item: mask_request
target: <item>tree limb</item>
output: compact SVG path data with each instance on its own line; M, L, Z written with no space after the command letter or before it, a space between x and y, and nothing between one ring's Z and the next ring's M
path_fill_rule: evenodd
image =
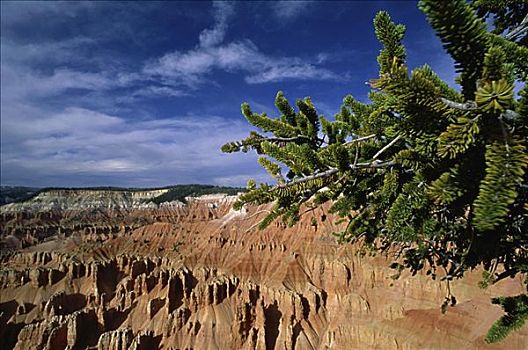
M474 101L470 101L463 103L461 103L449 100L443 97L440 97L440 100L447 106L451 108L452 108L465 111L473 110L477 109L477 105Z
M298 135L294 137L287 137L289 138L283 137L276 137L268 138L264 137L260 140L262 141L277 142L292 142L297 141L302 139L307 140L311 140L311 138L307 136L303 135Z
M343 145L347 145L351 144L368 140L373 138L376 137L376 134L371 134L366 136L357 138L349 141L343 144Z
M448 107L464 111L470 111L475 110L478 108L475 102L473 101L468 101L464 103L455 102L442 97L440 97L440 100ZM520 117L520 115L516 112L512 110L507 109L507 110L502 111L501 116L505 118L505 119L512 120Z
M313 138L305 135L296 135L298 136L290 137L264 137L260 136L260 138L256 141L261 142L267 141L273 143L285 143L294 142L302 140L309 141L307 142L313 141L317 141L317 145L320 146L325 142L324 139L319 138L317 137Z
M501 117L508 120L513 120L520 117L520 116L517 112L507 109L509 110L506 110L501 113Z
M359 147L356 147L355 157L353 165L355 166L356 165L359 158Z
M505 35L504 34L504 38L511 41L515 41L519 39L517 37L525 33L528 29L528 15L526 15L520 24L516 27L511 30Z
M338 169L334 168L330 168L330 169L323 172L297 179L284 184L277 186L282 188L291 186L292 185L312 180L320 178L324 178L332 175L338 172Z
M372 159L374 160L378 158L381 154L393 145L401 138L401 135L399 135L395 138L388 144L381 149L374 155Z
M283 184L285 181L284 177L280 173L280 172L278 173L277 174L273 176L277 181L279 184Z
M331 168L326 171L294 180L277 187L283 188L300 183L320 178L324 178L330 176L339 172L338 168ZM375 169L389 167L397 164L393 161L385 162L381 162L377 160L373 160L372 162L359 163L354 165L350 165L349 168L350 170L365 169L370 168Z
M244 217L240 219L235 219L232 221L241 221L248 220L260 214L265 213L270 214L271 212L271 210L260 210L247 217Z

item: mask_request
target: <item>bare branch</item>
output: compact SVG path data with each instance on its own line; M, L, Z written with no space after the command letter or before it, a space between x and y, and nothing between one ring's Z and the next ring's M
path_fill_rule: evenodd
M302 139L307 140L311 140L311 138L307 136L303 135L298 135L294 137L287 137L289 138L282 137L262 138L262 141L277 142L294 142Z
M372 162L359 163L355 165L351 165L350 168L352 170L360 169L373 168L375 169L380 168L390 167L395 165L397 164L393 161L383 162L377 160L373 160Z
M515 41L519 39L518 37L524 34L528 31L528 15L526 15L520 24L516 27L511 30L505 35L504 34L504 38L511 41Z
M282 188L287 187L300 183L316 179L328 177L335 174L339 172L339 170L335 168L331 168L326 171L294 180L282 185L277 186ZM371 161L373 162L358 163L354 165L350 165L349 168L350 170L365 169L371 168L373 169L389 167L396 165L396 163L392 161L386 162L381 162L377 160Z
M502 118L499 118L501 128L503 137L504 138L505 148L506 146L506 150L509 154L510 149L508 143L508 134L504 125Z
M273 176L277 181L280 185L281 184L285 183L285 179L284 178L280 172L280 170L278 174L277 172L277 174Z
M501 117L502 117L507 120L513 120L520 117L520 115L516 112L512 110L506 110L501 113Z
M349 141L343 144L343 145L347 145L351 144L368 140L373 138L376 137L376 134L371 134L366 136L357 138Z
M374 155L372 159L374 160L378 158L381 154L396 143L401 137L401 135L399 135L395 138L388 144L381 149Z
M338 169L334 168L330 168L329 170L323 172L308 176L288 182L288 183L277 186L280 187L286 187L300 183L320 178L324 178L332 175L338 172Z
M316 141L316 146L320 146L325 143L325 142L324 138L315 137L313 138L309 136L303 135L296 135L298 136L290 137L265 137L259 136L261 137L257 140L261 142L268 141L268 142L282 144L281 146L283 146L287 143L300 141L311 142Z
M246 233L250 231L256 227L260 224L260 222L256 222L256 223L249 227L245 232Z
M440 97L440 100L448 107L464 111L470 111L475 110L478 108L475 102L473 101L468 101L464 103L455 102L442 97ZM506 109L508 110L504 110L501 114L501 118L502 117L508 120L512 120L520 117L520 115L516 112L512 110Z
M359 158L359 147L356 146L355 153L355 157L353 165L355 165L353 166L357 165L357 162Z
M442 97L440 97L440 100L447 106L451 108L457 109L465 111L473 110L477 109L477 105L474 101L470 101L463 103L452 101Z

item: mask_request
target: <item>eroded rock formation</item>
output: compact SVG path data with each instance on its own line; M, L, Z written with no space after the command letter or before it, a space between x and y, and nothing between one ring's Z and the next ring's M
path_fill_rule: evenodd
M2 248L0 279L0 349L366 349L524 349L528 343L528 328L524 327L498 345L485 345L483 338L488 328L501 314L501 308L490 304L490 297L497 295L513 295L523 291L520 279L505 280L487 290L478 289L479 271L468 275L466 279L454 282L451 287L459 302L442 315L439 307L446 294L446 286L423 275L409 276L405 272L395 281L387 257L361 254L355 246L337 244L333 237L333 219L322 209L306 215L297 226L288 229L277 223L265 231L257 231L256 224L266 213L266 207L251 207L237 213L231 209L232 196L210 196L192 200L186 205L163 205L159 207L141 207L135 206L80 208L43 208L36 205L2 207L0 211Z

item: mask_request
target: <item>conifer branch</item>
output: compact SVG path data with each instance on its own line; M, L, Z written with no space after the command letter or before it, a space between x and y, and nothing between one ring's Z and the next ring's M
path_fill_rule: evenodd
M262 141L277 142L293 142L298 141L302 139L307 140L311 140L311 138L307 136L303 135L298 135L294 137L279 137L263 138Z
M290 137L263 137L259 139L259 142L262 142L267 141L273 143L287 143L301 141L305 141L309 142L314 140L317 141L317 145L319 146L323 144L325 139L317 138L314 139L308 136L304 135L296 135L298 136Z
M440 97L440 100L447 106L451 108L457 109L459 110L468 111L477 109L477 105L474 101L470 101L463 103L461 103L449 100L443 97Z
M294 180L277 187L287 187L304 182L321 178L325 178L335 174L339 172L339 169L335 168L331 168L326 171ZM366 169L370 168L375 169L388 167L396 165L395 161L382 162L375 160L371 162L366 162L362 163L352 164L349 166L349 170Z
M501 117L507 120L512 120L516 119L520 117L520 114L512 110L506 109L508 110L504 110L501 114Z
M337 173L339 170L335 168L330 168L330 169L323 172L308 176L306 176L302 178L294 180L284 184L277 186L280 187L286 187L290 186L304 182L321 178L325 178L332 175Z
M528 15L526 15L520 24L516 27L511 30L503 37L506 39L511 41L515 41L519 38L518 37L524 34L528 31Z
M372 159L374 160L378 158L381 154L396 143L401 137L401 135L399 135L395 138L388 144L381 149L374 155Z
M366 136L357 138L344 143L343 145L347 145L351 144L368 140L373 138L376 137L376 134L371 134Z
M472 111L478 109L477 104L473 101L468 101L464 103L457 102L449 100L443 97L440 97L440 100L448 107L464 111ZM505 109L501 114L501 116L505 118L505 119L512 120L520 117L520 115L516 112L512 110L508 109Z

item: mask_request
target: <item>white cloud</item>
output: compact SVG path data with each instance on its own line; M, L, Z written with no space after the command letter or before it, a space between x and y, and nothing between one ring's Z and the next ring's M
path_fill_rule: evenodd
M31 21L33 18L45 16L52 17L58 16L67 17L76 17L80 11L92 8L95 4L93 2L85 1L5 1L1 1L1 13L2 27L8 27L23 22Z
M157 86L151 85L153 86L148 86L144 88L141 88L133 92L131 96L135 97L177 97L189 95L184 91L167 86Z
M230 72L239 72L244 73L246 82L253 84L291 80L343 80L340 76L325 68L319 67L315 64L303 60L297 57L276 57L267 55L259 51L256 45L250 41L233 42L215 47L200 47L184 52L176 51L165 55L156 60L149 62L144 69L145 73L166 83L169 82L176 85L180 84L195 88L206 80L206 75L214 70L220 70Z
M155 79L159 79L166 84L181 85L194 88L207 81L206 76L216 70L241 73L245 74L245 82L255 84L288 80L342 80L343 78L329 70L318 66L326 61L328 54L320 53L313 62L304 60L298 57L278 56L268 55L260 51L252 41L246 40L223 43L228 25L228 21L235 11L232 4L224 2L214 2L215 24L212 29L206 29L201 32L199 38L199 44L194 48L187 51L174 51L152 60L145 65L143 72ZM294 2L284 1L271 4L273 10L285 17L291 18L303 12L307 5L305 2Z
M263 71L251 76L248 76L244 79L249 83L255 84L275 81L294 80L341 80L341 78L329 70L317 67L311 64L305 63L294 64L289 64L278 64L270 65L269 69Z
M219 148L223 143L244 137L248 132L248 126L241 121L235 121L216 116L177 116L167 119L137 120L133 118L127 119L81 108L69 107L57 112L37 110L27 106L12 106L17 108L7 109L3 108L1 133L2 149L1 169L10 169L8 173L2 170L2 183L16 183L11 172L18 168L17 177L30 174L34 177L52 177L56 179L69 177L71 182L77 176L106 176L121 179L123 184L137 183L138 179L165 179L166 183L197 181L211 182L214 174L228 178L245 168L250 173L256 170L254 157L239 157L222 154Z
M236 121L212 115L180 116L165 119L144 117L149 113L140 108L134 109L138 99L185 96L206 82L211 83L210 76L215 70L242 74L247 83L254 84L285 80L339 80L340 76L320 66L326 59L322 56L309 60L298 57L279 56L263 53L253 42L246 40L225 42L228 23L234 12L233 4L221 2L214 4L214 24L200 33L195 48L170 52L157 58L129 67L117 57L113 60L87 53L98 45L95 39L80 36L57 41L21 42L3 32L1 43L1 109L0 130L1 154L0 167L2 183L37 185L91 185L95 184L148 185L190 182L213 182L217 184L243 185L247 178L267 179L256 162L254 155L225 155L218 150L223 143L248 136L249 128L243 120ZM66 3L25 5L15 6L2 2L2 29L14 27L37 17L60 15L74 17L91 6L70 6ZM127 104L133 115L120 113L117 104ZM97 64L86 64L94 56L100 57ZM105 106L105 113L93 106Z
M274 15L278 20L290 20L296 18L309 9L310 3L309 1L299 1L287 0L285 1L274 1L268 3L271 7Z
M199 38L200 46L205 47L209 47L217 45L221 43L224 39L228 24L227 22L230 17L234 14L234 8L232 4L227 2L222 2L218 1L213 3L215 22L215 26L211 29L205 29L200 33Z
M57 64L64 64L76 59L82 58L81 51L89 49L91 45L96 43L95 39L84 37L74 37L60 41L56 41L21 43L14 42L8 37L2 39L0 43L3 62L10 62L19 64L23 63L32 64L38 63Z
M34 69L30 64L20 64L2 61L1 68L1 93L2 103L8 103L11 101L23 101L32 100L38 98L57 96L63 94L69 90L75 89L91 91L102 91L111 90L116 88L129 86L137 82L139 78L135 74L121 73L117 73L109 71L99 71L93 72L74 70L67 68L57 68L50 72L45 73Z
M255 84L288 80L340 80L343 78L319 65L325 62L324 54L317 56L311 62L297 57L273 56L262 53L255 44L248 40L223 43L229 20L235 12L233 4L226 2L214 2L213 7L215 21L212 28L203 30L200 34L198 46L186 51L173 51L145 63L140 71L127 70L110 60L103 64L99 62L95 65L85 65L90 71L82 70L70 66L72 62L80 62L87 59L82 53L90 50L91 45L96 44L96 39L80 36L58 41L46 41L35 43L18 43L8 37L1 40L2 62L1 66L2 82L2 101L11 100L21 100L57 96L72 90L83 90L95 92L99 94L103 91L113 91L117 88L129 88L128 95L116 98L117 102L133 102L140 98L186 96L190 90L199 88L203 83L212 83L210 76L214 71L223 71L243 74L246 83ZM79 11L90 8L90 6L71 6L65 3L46 5L37 3L30 6L6 5L7 13L14 16L10 24L44 14L52 14L62 9L70 16L76 16ZM297 5L280 4L286 8L286 13L291 13ZM48 69L42 70L42 65Z

